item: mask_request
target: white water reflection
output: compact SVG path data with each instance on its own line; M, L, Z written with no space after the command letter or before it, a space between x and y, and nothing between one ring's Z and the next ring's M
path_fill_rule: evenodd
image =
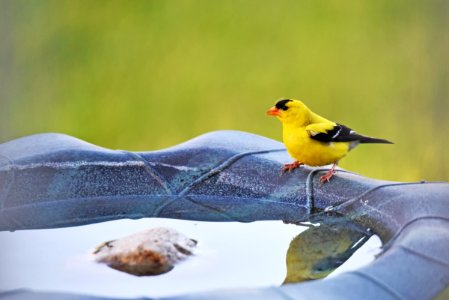
M23 288L44 291L54 291L115 297L158 297L229 288L247 287L279 286L283 281L286 273L285 258L290 241L307 227L287 225L279 221L262 221L251 223L227 223L188 221L165 219L141 219L139 220L121 220L68 228L9 232L0 232L0 290L9 290ZM162 275L149 277L138 277L114 270L93 261L91 253L95 246L105 241L119 238L148 228L161 226L173 228L198 241L198 248L194 256L177 266L170 272ZM380 246L380 240L374 236L347 262L334 273L357 268L373 260L375 252Z

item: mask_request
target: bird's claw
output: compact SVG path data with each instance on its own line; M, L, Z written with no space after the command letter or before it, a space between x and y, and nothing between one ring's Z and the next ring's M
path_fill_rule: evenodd
M328 172L319 178L320 183L323 184L327 182L330 182L331 177L334 175L335 171L334 169L330 169Z
M304 164L298 161L296 161L294 162L289 164L285 164L282 169L282 171L283 173L292 171L293 170L296 168L297 168Z

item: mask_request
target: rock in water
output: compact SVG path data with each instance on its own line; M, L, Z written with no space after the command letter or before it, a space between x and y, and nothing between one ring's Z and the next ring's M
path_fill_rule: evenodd
M98 246L93 253L97 262L106 264L112 268L135 275L140 276L157 275L165 273L173 269L175 264L185 259L192 254L197 242L170 228L158 227L160 228L154 228L116 240L105 242Z

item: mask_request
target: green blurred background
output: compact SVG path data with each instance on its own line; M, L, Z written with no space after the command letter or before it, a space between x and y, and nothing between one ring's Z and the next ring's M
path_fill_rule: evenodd
M387 0L365 1L266 1L248 0L152 1L0 0L0 142L39 132L63 132L102 146L115 149L150 150L171 146L208 131L223 129L233 129L251 132L281 140L281 125L276 119L265 116L265 112L278 98L287 97L301 99L317 112L333 120L349 126L364 134L391 139L396 145L366 145L359 147L340 163L341 167L367 176L393 180L449 180L449 1L395 1Z

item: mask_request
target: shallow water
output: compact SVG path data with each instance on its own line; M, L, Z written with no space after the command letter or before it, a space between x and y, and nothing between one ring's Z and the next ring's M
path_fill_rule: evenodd
M0 266L0 290L8 290L22 288L44 291L55 291L116 297L159 297L219 289L246 287L279 286L286 276L286 254L291 240L308 227L286 224L279 221L262 221L251 223L227 223L188 221L167 219L141 219L139 220L120 220L69 228L19 231L13 232L0 232ZM173 228L198 241L198 246L194 256L178 265L171 271L163 275L146 277L138 277L117 271L101 264L95 263L91 254L95 247L105 241L119 238L149 228L161 226ZM360 267L372 261L382 244L377 236L373 236L345 263L329 276Z

